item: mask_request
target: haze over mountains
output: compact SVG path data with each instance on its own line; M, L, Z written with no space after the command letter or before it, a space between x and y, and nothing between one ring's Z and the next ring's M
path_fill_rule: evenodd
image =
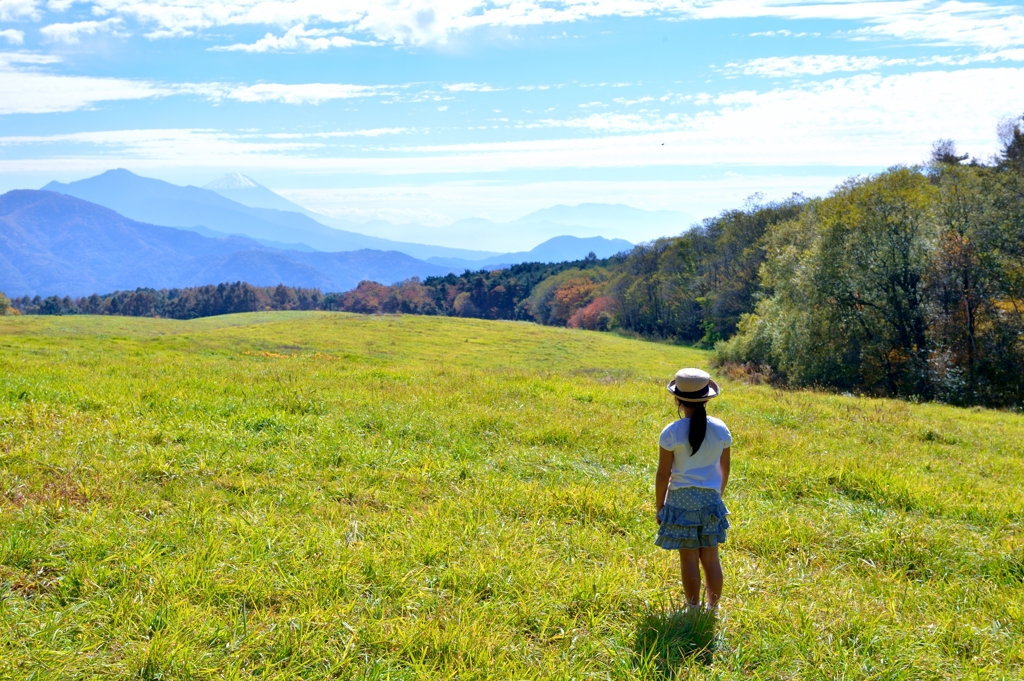
M380 221L361 224L321 216L291 202L241 174L228 175L204 188L177 185L136 175L125 169L115 169L93 177L69 183L50 182L43 189L67 194L110 208L131 219L145 223L189 229L213 237L232 234L249 237L266 246L290 250L314 250L333 252L363 249L395 250L419 259L444 259L436 263L455 268L512 264L541 257L530 251L508 254L390 240L364 233L376 229ZM571 238L558 240L558 247L546 246L542 254L557 261L581 259L591 250L601 258L632 248L632 243L621 239L592 239L583 244ZM480 219L459 222L474 230L516 229L524 224L537 224L530 215L523 220L503 225ZM557 225L549 228L557 233L561 227L568 230L572 227ZM418 226L419 233L429 233L429 228ZM621 207L642 214L647 212Z
M633 248L626 240L564 235L552 238L528 251L497 253L389 240L324 224L334 222L361 229L373 229L373 223L349 223L313 213L240 174L231 174L204 187L179 186L119 169L72 183L51 182L41 190L19 190L0 196L0 289L11 295L85 295L141 287L177 287L242 280L257 285L289 284L343 292L367 278L387 285L412 277L442 276L450 272L502 267L523 262L561 262L581 259L591 252L601 259ZM513 223L499 224L483 219L459 221L465 229L516 229L528 224L564 225L550 220L612 221L639 218L672 219L624 206L593 205L559 206L532 214Z
M673 211L648 211L621 204L584 203L575 206L557 205L536 211L510 222L503 223L479 217L458 220L441 228L444 233L456 239L477 242L480 234L517 234L526 246L537 235L544 235L540 240L552 239L551 235L587 238L603 235L628 233L673 235L683 232L691 222L686 215ZM383 220L374 220L360 223L313 212L283 197L241 173L230 173L203 187L247 206L299 212L323 224L339 229L395 239L400 242L404 239L417 240L439 229L415 223L397 225ZM470 256L462 256L463 260L486 260L492 263L518 262L514 257L534 251L525 249L511 254ZM594 252L601 257L619 252L633 243L621 239L610 239L616 246L603 245L599 239L590 243L598 249ZM578 259L587 253L572 249L572 241L562 240L563 245L571 249L560 254L557 260ZM428 257L452 258L444 255Z

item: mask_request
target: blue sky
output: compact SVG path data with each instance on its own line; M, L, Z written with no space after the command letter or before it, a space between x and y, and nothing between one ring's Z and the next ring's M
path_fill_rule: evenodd
M1024 112L1024 5L1006 2L646 0L367 1L253 0L0 0L0 190L78 179L116 166L178 183L202 185L227 172L242 172L303 205L339 217L415 222L428 228L396 228L390 236L450 244L445 223L472 215L507 221L554 203L621 202L642 208L675 210L695 219L738 205L757 191L769 198L825 192L845 177L926 159L933 139L954 138L962 150L983 158L996 150L998 120ZM481 235L474 246L510 247L515 235ZM607 234L638 241L658 234Z

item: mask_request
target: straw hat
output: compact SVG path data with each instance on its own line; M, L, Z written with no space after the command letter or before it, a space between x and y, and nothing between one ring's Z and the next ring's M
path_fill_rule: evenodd
M721 392L718 385L707 372L694 368L683 368L676 373L675 377L667 386L668 391L682 401L693 403L704 403L718 396Z

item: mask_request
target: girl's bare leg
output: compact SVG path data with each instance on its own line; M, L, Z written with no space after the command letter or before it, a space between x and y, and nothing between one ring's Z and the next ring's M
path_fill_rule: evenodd
M716 607L722 593L724 580L717 547L714 547L700 547L699 552L699 562L702 564L707 585L707 607ZM699 590L699 577L698 579L698 592Z
M698 549L680 549L681 573L683 586L687 601L689 605L699 605L700 601L701 578L700 567L700 553Z

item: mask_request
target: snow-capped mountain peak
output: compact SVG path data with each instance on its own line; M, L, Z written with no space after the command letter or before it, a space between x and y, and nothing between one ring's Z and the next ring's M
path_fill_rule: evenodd
M262 186L250 178L240 173L230 173L202 187L205 189L216 191L221 190L227 190L248 189L257 188Z

